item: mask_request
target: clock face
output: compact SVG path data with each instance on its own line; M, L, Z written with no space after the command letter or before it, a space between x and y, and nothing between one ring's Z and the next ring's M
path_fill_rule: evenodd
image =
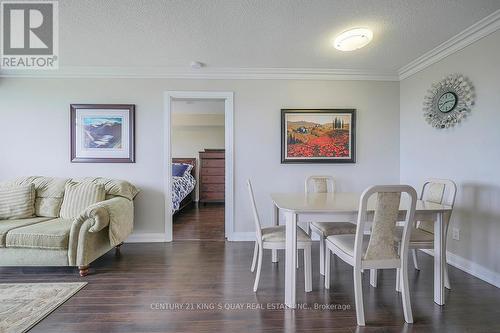
M442 95L441 96L438 101L438 108L441 112L445 113L449 112L453 110L457 104L457 97L455 93L451 92L447 92Z

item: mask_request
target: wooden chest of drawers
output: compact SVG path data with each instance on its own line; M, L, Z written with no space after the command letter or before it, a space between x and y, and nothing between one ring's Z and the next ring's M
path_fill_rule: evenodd
M199 152L200 165L199 182L199 202L203 203L212 202L224 202L225 194L225 153L224 149L206 149L203 151Z

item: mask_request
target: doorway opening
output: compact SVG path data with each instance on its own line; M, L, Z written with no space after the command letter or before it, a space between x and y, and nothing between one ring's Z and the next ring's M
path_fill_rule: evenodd
M165 234L166 240L207 240L222 241L230 237L233 231L233 155L232 147L233 139L233 94L217 92L167 92L165 100L166 121L165 192L166 203Z

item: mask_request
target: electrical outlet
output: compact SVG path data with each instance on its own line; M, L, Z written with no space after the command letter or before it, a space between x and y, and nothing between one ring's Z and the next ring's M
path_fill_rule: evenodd
M452 229L452 237L453 239L458 241L459 239L460 241L460 230L461 229L453 227L455 228Z

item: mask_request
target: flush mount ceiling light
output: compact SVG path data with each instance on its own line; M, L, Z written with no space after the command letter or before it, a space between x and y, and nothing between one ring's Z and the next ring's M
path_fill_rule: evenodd
M359 49L369 44L373 37L373 33L370 29L364 28L356 28L345 31L339 35L335 38L333 43L335 48L341 51L351 51Z

